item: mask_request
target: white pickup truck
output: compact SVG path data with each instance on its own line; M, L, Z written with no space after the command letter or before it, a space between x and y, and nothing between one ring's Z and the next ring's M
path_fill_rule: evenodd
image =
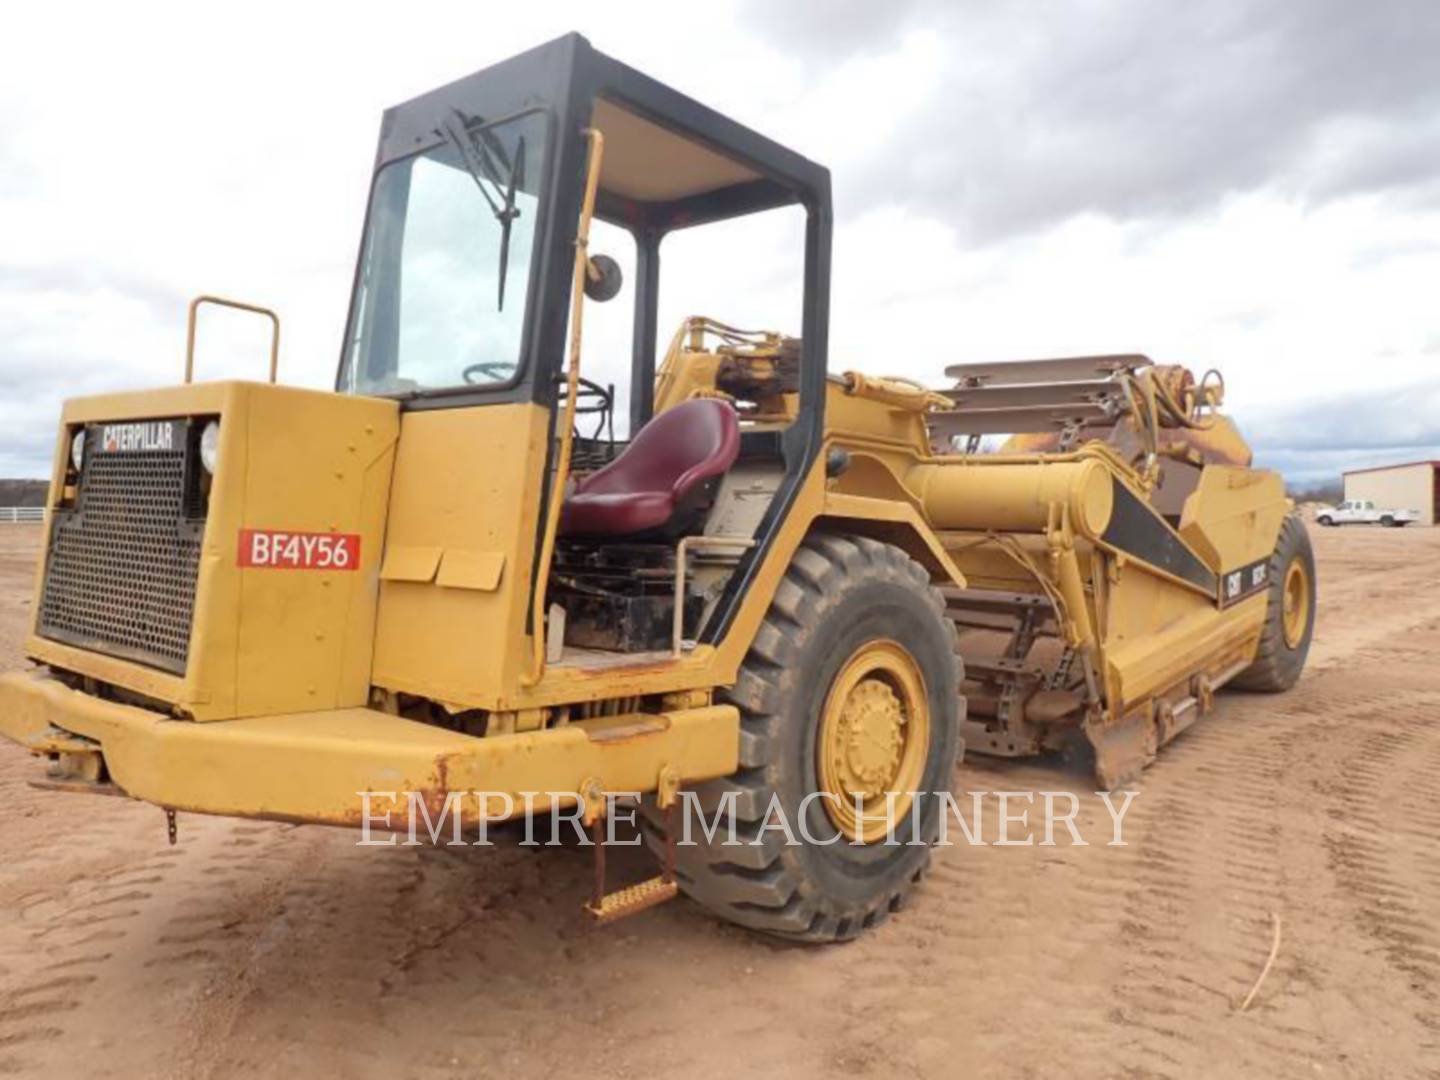
M1320 507L1315 518L1319 524L1325 526L1337 526L1351 524L1378 524L1388 527L1402 527L1418 520L1420 516L1416 510L1379 508L1371 500L1347 500L1334 507Z

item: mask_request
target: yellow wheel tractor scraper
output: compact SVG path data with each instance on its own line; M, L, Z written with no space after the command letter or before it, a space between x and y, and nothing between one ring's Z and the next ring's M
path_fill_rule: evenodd
M922 876L963 748L1005 757L1076 748L1091 754L1100 785L1122 783L1210 707L1224 684L1282 691L1300 675L1314 623L1315 577L1308 540L1275 473L1252 470L1250 450L1220 409L1224 384L1132 355L953 366L946 389L827 369L832 194L827 170L569 36L407 102L385 113L335 392L289 388L270 382L191 382L173 388L69 400L59 424L26 670L0 677L0 730L47 761L43 786L127 795L175 811L378 828L418 808L467 827L565 808L597 828L619 792L639 799L646 834L666 868L655 882L607 894L601 848L593 912L610 919L681 891L727 919L793 939L843 940L884 919ZM788 206L804 219L801 337L688 318L664 351L656 338L662 237ZM631 285L628 438L613 438L616 392L582 373L583 314ZM633 279L589 243L593 224L634 238ZM732 812L737 830L677 829L685 807ZM778 809L802 840L763 826Z

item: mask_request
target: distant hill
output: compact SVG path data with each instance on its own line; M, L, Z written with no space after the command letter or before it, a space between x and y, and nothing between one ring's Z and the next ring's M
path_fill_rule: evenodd
M1298 502L1316 502L1334 505L1344 500L1344 489L1343 480L1339 477L1331 479L1287 484L1287 493Z
M37 480L0 479L0 506L18 506L22 507L41 506L45 504L48 487L48 482Z

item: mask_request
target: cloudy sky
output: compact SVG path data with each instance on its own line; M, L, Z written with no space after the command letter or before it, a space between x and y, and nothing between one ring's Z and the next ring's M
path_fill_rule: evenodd
M185 302L203 290L274 305L285 319L281 377L306 386L332 383L381 109L568 30L832 168L837 207L831 366L935 379L953 361L1124 351L1226 372L1231 402L1264 461L1303 481L1359 464L1440 455L1440 12L1435 0L1256 0L962 3L922 0L666 5L459 3L227 6L50 3L9 11L0 68L0 477L44 474L63 396L176 381L182 367ZM783 218L728 237L723 268L703 276L700 233L668 240L661 328L689 312L794 330L795 221ZM217 315L207 320L198 364L208 376L260 372L264 327ZM602 317L586 371L618 374L624 359Z

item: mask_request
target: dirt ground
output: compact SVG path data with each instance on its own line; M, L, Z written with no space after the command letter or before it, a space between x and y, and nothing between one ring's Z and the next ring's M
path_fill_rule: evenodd
M1223 694L1220 708L1168 748L1137 784L1121 847L1109 847L1109 817L1084 780L1054 763L966 762L958 779L967 790L1075 790L1083 800L1079 824L1090 845L950 847L911 906L856 944L815 949L782 946L712 920L684 899L605 930L588 927L579 913L591 868L581 849L358 848L348 832L182 816L179 846L167 847L160 810L119 800L40 792L26 786L39 767L13 746L0 747L0 793L11 823L0 835L0 1073L105 1076L416 1077L664 1074L689 1077L784 1076L1440 1076L1440 530L1318 530L1321 602L1316 644L1303 683L1284 697ZM0 525L0 661L15 666L29 609L36 529ZM1279 956L1249 1012L1236 1011L1271 949L1273 912L1283 920Z

